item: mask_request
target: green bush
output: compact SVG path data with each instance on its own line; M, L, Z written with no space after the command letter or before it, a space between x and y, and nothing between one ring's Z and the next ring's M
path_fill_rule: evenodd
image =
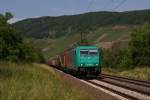
M124 69L133 67L132 66L132 61L130 57L129 52L128 50L119 50L119 49L114 51L113 49L111 50L103 50L102 53L103 51L102 56L102 66L105 67L115 68L119 68Z
M134 66L135 65L146 66L150 66L150 24L146 23L144 25L136 28L135 29L132 33L131 36L130 46L131 54Z

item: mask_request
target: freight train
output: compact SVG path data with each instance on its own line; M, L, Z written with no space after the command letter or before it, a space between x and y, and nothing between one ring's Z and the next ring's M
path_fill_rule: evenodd
M48 64L64 71L70 72L70 73L74 75L93 76L98 76L101 72L101 63L100 50L95 46L77 46L77 47L65 50L65 52L60 54L55 57L52 58L48 60Z

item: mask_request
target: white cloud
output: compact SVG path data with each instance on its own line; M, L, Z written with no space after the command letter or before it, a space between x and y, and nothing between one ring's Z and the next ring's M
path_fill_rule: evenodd
M24 19L25 18L13 18L9 20L9 21L7 22L11 24Z

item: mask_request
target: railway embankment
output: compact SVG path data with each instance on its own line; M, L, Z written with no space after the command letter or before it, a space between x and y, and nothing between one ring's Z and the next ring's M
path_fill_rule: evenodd
M92 96L92 100L102 100L100 99L105 100L130 100L143 99L148 100L149 97L150 99L150 96L144 94L143 95L141 90L141 93L137 93L139 92L135 91L132 89L131 90L127 88L123 85L121 87L121 84L116 85L114 82L110 83L106 82L102 82L106 79L104 78L105 79L98 78L98 79L96 78L92 79L94 78L88 79L90 78L86 79L80 79L72 76L54 68L54 71L59 75L63 78L61 79L67 80L72 86L77 88L79 91L82 90L86 91L86 92L91 99ZM44 67L49 70L50 69L52 68ZM128 84L129 83L125 84L128 85Z
M122 98L122 97L111 92L99 87L95 86L91 85L93 84L87 83L83 80L85 79L81 80L83 79L79 79L70 75L71 74L67 74L61 71L51 67L45 66L41 66L41 67L50 71L53 70L54 73L58 73L56 74L62 78L62 80L66 80L71 86L77 89L77 91L83 91L88 95L88 99L91 100L120 100L125 98ZM84 100L87 100L85 97Z
M78 89L74 87L64 79L59 75L51 68L45 67L45 65L37 64L24 64L8 63L0 62L0 100L91 100L91 99L82 89ZM43 67L48 68L48 70L43 68Z

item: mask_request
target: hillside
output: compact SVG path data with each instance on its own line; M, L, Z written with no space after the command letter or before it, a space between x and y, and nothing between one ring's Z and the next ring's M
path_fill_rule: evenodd
M72 34L76 33L94 31L98 29L98 28L113 25L137 25L142 24L145 22L150 22L150 10L138 10L140 11L135 11L117 12L92 12L83 14L67 16L49 17L49 16L37 18L33 18L27 19L14 23L14 26L21 31L23 37L41 38L51 38L51 39L59 37L66 35L66 36Z
M117 42L121 42L120 46L121 45L124 45L121 47L126 48L127 45L129 40L129 36L132 30L133 30L133 26L129 26L121 25L123 26L114 25L116 26L101 27L94 31L90 32L87 34L86 35L88 39L88 42L102 48L111 48L112 45ZM42 50L42 51L46 58L53 56L62 52L67 48L68 48L79 41L80 41L80 34L72 34L74 35L64 36L59 38L53 39L46 38L42 39L31 39L31 42L32 40L34 46Z
M143 10L139 11L121 12L93 12L84 14L68 16L50 17L45 17L28 19L21 21L18 22L14 24L17 28L18 29L22 30L22 36L26 38L28 37L32 38L31 40L33 43L34 47L41 49L46 58L47 59L58 54L62 52L67 48L68 48L79 41L80 41L80 34L78 34L82 32L86 34L83 35L86 36L90 44L93 44L101 48L112 48L115 44L119 44L118 46L122 48L127 48L130 37L129 39L130 34L134 28L136 26L140 25L145 22L150 22L150 10Z

